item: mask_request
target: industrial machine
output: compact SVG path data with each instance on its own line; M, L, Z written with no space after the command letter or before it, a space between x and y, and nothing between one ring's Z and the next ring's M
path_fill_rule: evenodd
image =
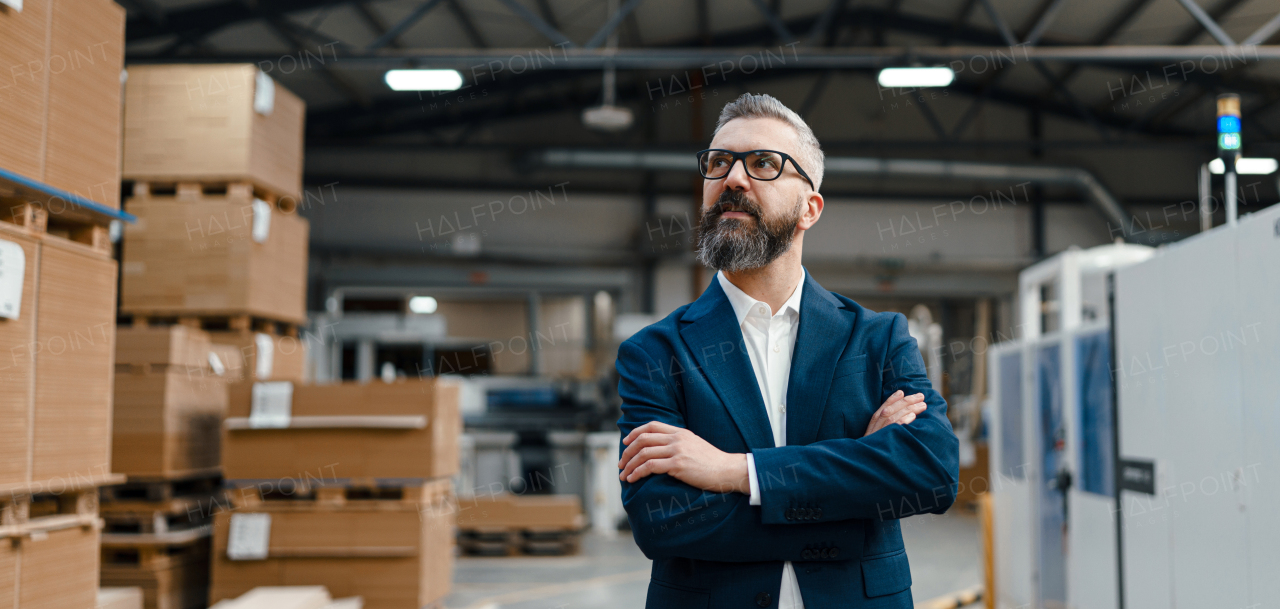
M1280 379L1274 373L1280 361L1280 206L1156 250L1125 245L1066 252L1027 269L1020 278L1021 339L996 346L989 352L991 457L997 607L1065 607L1099 609L1257 606L1279 593L1280 526L1273 517L1280 490L1267 476L1280 462Z

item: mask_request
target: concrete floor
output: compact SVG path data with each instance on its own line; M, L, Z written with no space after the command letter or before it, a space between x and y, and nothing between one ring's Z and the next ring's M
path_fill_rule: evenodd
M635 545L630 535L624 532L613 538L590 534L584 537L582 553L574 556L556 557L459 558L456 562L453 592L444 601L448 609L567 609L608 607L612 609L643 609L651 564ZM956 508L944 516L913 516L902 523L912 571L914 599L918 602L981 583L981 548L977 517L966 509Z

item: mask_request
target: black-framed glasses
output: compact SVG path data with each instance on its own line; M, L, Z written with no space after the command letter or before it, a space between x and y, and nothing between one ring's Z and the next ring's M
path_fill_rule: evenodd
M785 153L772 150L756 150L737 152L721 149L707 149L697 153L700 174L707 179L723 179L729 174L734 163L741 160L748 176L758 181L770 181L778 179L782 175L785 164L789 161L801 176L816 190L814 183L793 157Z

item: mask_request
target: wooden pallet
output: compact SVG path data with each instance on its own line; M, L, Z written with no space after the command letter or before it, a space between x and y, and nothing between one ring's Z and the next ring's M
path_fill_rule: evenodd
M48 238L55 238L82 244L99 253L110 254L112 250L108 227L98 216L82 212L77 213L75 204L68 203L60 207L50 207L38 202L0 199L0 206L3 210L0 214L0 220L25 229L29 233Z
M74 527L93 527L98 525L98 504L97 489L90 487L72 489L59 493L11 494L0 495L0 538L22 536Z
M268 189L246 181L133 181L132 196L137 199L148 199L152 197L174 197L180 199L198 199L204 197L224 196L249 200L260 199L276 207L283 213L295 213L299 201L291 196L282 196Z
M179 325L206 331L223 332L265 333L274 336L299 337L299 323L246 314L228 314L221 312L202 312L196 311L168 312L158 311L156 312L136 312L117 317L120 325L137 328L164 327Z
M398 505L434 506L453 499L452 482L448 478L425 479L389 479L377 478L355 479L325 479L307 478L283 483L279 480L230 480L226 483L231 504L238 508L243 507L253 508L265 505L320 505L336 507L356 505L394 507Z
M195 496L205 496L218 492L222 485L220 468L202 469L166 477L149 477L131 476L124 483L102 487L101 494L103 503L116 503L137 502L158 503Z
M581 530L526 528L485 527L458 530L458 545L465 554L475 556L559 556L576 554L581 548Z

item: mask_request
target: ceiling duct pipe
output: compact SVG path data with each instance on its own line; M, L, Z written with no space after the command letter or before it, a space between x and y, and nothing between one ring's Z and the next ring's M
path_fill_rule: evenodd
M1005 164L931 160L862 158L856 157L827 157L825 161L825 175L897 176L996 182L1024 182L1070 186L1095 205L1111 226L1121 227L1126 241L1132 233L1123 208L1111 193L1089 171L1074 167ZM645 152L550 149L536 154L534 160L542 166L597 169L635 169L657 171L696 171L696 160L692 154L671 152Z

